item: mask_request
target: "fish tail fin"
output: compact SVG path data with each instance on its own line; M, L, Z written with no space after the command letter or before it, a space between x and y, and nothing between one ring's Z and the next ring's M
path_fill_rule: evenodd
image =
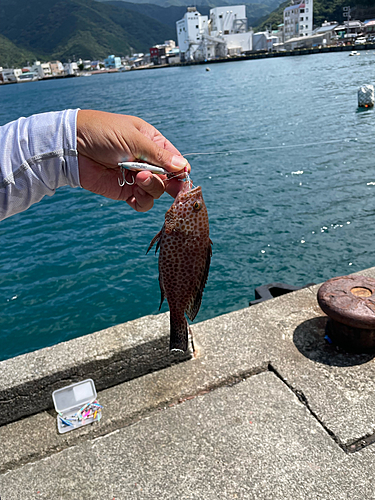
M188 324L186 319L184 316L180 317L174 317L171 313L170 318L170 351L181 351L185 352L188 348Z

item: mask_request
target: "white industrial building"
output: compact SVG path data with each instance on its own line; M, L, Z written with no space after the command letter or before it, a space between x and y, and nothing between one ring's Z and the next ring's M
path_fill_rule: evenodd
M203 16L197 11L195 7L188 7L183 19L176 22L177 35L180 52L180 60L185 61L192 60L204 57L202 50L200 48L203 38L203 33L208 33L208 16Z
M284 36L285 41L292 38L307 36L311 36L313 29L313 0L291 0L291 5L284 9Z
M258 32L253 34L252 42L253 46L253 51L272 51L275 45L279 44L279 37L267 31L263 32Z
M231 55L239 54L245 51L252 50L252 32L247 31L247 26L246 9L245 5L239 5L237 6L231 6L217 7L210 10L210 18L203 16L197 11L195 7L188 7L187 11L182 19L176 23L178 42L181 61L202 60L208 60L217 57L224 57Z
M239 6L217 7L210 10L210 35L216 37L221 37L225 40L227 48L227 54L230 55L240 54L242 52L252 50L252 32L247 30L246 5L237 5Z
M70 76L77 74L79 71L78 65L77 62L68 62L70 63L65 63L63 64L64 70L64 74Z
M22 74L22 70L20 69L5 69L1 68L0 75L0 82L8 83L13 82L17 82L18 77Z
M52 76L52 73L51 68L49 63L42 63L39 61L35 61L33 65L30 70L32 72L37 74L39 79L42 79L49 76Z

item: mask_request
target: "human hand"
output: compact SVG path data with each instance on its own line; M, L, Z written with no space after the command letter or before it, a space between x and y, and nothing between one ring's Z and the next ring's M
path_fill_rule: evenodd
M186 166L190 172L190 166L188 162L179 152L157 129L140 118L91 110L79 110L77 117L77 144L80 180L81 186L85 189L112 199L125 201L137 211L143 212L152 208L154 200L159 198L166 190L171 196L175 197L183 185L177 178L171 179L144 171L137 174L128 171L124 174L129 183L134 176L135 184L120 186L117 180L123 178L118 163L122 161L134 161L138 160L162 167L171 172L181 172Z

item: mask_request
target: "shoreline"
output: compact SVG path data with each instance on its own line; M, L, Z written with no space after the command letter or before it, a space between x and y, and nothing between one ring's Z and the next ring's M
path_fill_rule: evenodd
M296 49L288 51L272 52L261 51L255 52L242 56L235 56L227 58L196 62L180 63L181 66L216 63L221 62L225 62L247 60L281 57L297 56L333 52L350 52L354 50L375 50L375 43L366 43L368 44L358 45L335 46L321 47L317 47L309 49Z
M120 71L113 69L98 70L90 72L85 72L85 74L69 75L57 75L44 78L34 81L45 81L59 79L105 74L111 73L112 74L125 73L133 71L157 69L196 65L205 65L238 61L264 59L279 57L286 57L335 52L350 52L354 50L358 51L369 50L375 50L375 43L368 43L361 45L329 46L327 47L317 47L309 49L296 49L288 51L272 52L260 51L238 56L234 56L203 61L196 61L182 62L174 64L153 65L136 67L125 71ZM0 82L0 86L4 85L20 83L30 83L13 81L11 82Z

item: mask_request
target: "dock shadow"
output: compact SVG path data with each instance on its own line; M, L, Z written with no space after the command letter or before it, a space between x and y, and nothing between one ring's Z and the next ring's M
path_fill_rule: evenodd
M332 366L346 367L364 364L374 358L375 354L359 354L346 352L345 350L327 342L325 338L325 328L327 319L326 315L305 321L295 329L293 336L293 341L297 349L306 357L316 362Z

